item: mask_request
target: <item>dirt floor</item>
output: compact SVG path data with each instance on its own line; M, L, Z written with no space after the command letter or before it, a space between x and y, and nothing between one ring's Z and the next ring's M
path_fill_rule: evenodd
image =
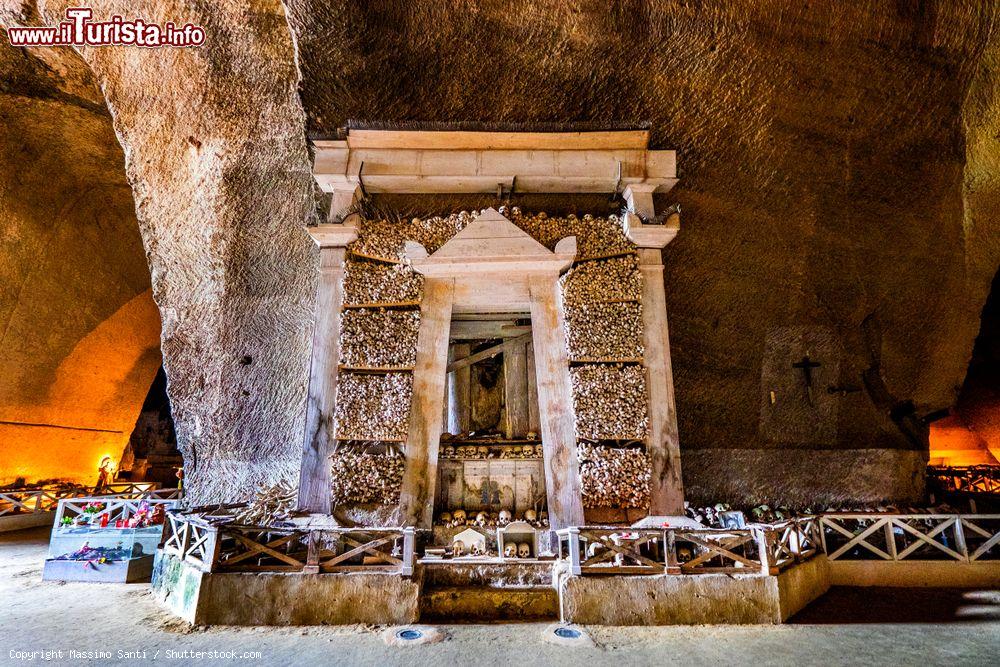
M995 665L1000 655L1000 589L967 591L943 590L835 589L784 626L711 626L646 628L586 627L594 645L587 647L561 647L542 641L543 624L438 625L447 638L438 644L389 648L380 637L383 628L352 626L347 627L269 628L191 627L167 614L153 601L146 584L112 585L41 582L41 567L47 547L48 529L0 534L0 656L9 663L45 661L44 651L63 651L63 658L49 656L53 662L69 661L87 664L166 662L173 663L291 665L477 665L575 665L613 659L624 665L861 665ZM184 654L197 651L223 653L222 657Z

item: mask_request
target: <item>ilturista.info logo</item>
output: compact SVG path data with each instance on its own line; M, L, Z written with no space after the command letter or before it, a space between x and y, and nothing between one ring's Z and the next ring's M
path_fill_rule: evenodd
M176 25L173 21L160 24L148 22L141 19L129 19L116 15L105 21L94 21L92 9L83 7L66 9L66 18L57 25L36 27L13 26L6 29L12 46L135 46L147 48L170 47L197 47L205 43L205 30L200 26L192 24Z

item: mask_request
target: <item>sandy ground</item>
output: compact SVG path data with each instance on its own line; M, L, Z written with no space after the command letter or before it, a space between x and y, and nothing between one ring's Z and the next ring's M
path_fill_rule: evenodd
M385 645L376 627L212 628L191 627L166 613L155 603L145 584L112 585L41 582L40 574L47 544L47 529L0 535L0 656L8 663L36 664L45 661L43 654L25 655L16 652L63 651L50 661L95 664L127 663L305 665L476 665L570 665L580 667L590 661L628 665L892 665L994 665L1000 663L1000 587L988 591L852 589L836 589L784 626L710 626L638 628L586 627L595 644L586 648L554 646L541 640L544 624L441 625L445 640L437 644L396 648ZM183 657L185 651L260 653L247 658ZM70 651L107 653L107 657L70 657Z

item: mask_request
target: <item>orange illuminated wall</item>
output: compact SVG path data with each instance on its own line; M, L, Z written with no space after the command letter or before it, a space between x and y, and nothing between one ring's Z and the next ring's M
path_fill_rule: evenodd
M57 478L87 484L95 483L100 459L107 454L117 463L129 438L151 383L161 363L159 348L160 320L151 292L147 290L129 300L76 343L65 357L59 360L45 388L35 392L15 391L8 385L0 411L0 484L6 484L21 476L31 483L40 479ZM7 385L12 384L13 372L4 376Z

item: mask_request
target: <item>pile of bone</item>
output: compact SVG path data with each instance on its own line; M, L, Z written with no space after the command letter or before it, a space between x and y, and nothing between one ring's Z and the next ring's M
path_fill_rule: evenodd
M645 370L641 365L593 364L574 367L570 369L577 437L583 439L600 440L645 439L648 424Z
M258 489L254 497L246 506L235 513L236 520L239 524L258 526L268 526L288 518L293 510L297 499L297 490L284 481L275 485Z
M721 513L731 511L731 506L723 503L719 503L713 506L695 507L685 503L685 514L689 517L708 527L717 528L722 528Z
M366 256L397 260L404 260L404 245L406 241L414 241L421 244L429 253L433 253L471 222L474 214L466 211L444 217L438 216L423 218L413 218L409 221L375 220L362 220L359 229L359 238L350 246L353 252Z
M412 376L408 373L364 374L356 373L341 373L338 382L335 416L337 438L341 440L389 441L405 439L407 435L412 389Z
M391 264L353 259L346 262L344 282L344 305L357 305L379 303L411 303L420 301L422 290L423 278L410 267L402 264Z
M516 519L512 512L507 510L496 512L479 511L474 513L459 508L450 512L446 511L439 513L435 520L435 525L454 528L470 527L493 528L506 526ZM539 512L529 509L521 513L520 520L536 528L545 528L549 526L549 520L547 511L543 510Z
M643 508L648 506L649 496L650 462L645 452L640 449L631 448L625 449L597 446L587 443L579 443L578 450L581 484L584 508Z
M441 445L439 457L443 459L529 459L542 458L542 445L507 446L495 448L485 446L465 445L454 446L450 445Z
M567 308L579 304L589 304L604 301L617 301L640 300L642 291L642 282L637 257L633 255L578 263L560 279L563 289L563 301Z
M641 303L594 302L589 304L579 303L565 309L565 334L568 353L571 360L596 359L641 359L644 351L642 340L643 329Z
M343 312L340 345L342 363L349 366L368 367L382 367L411 366L415 364L420 317L419 311L382 309L354 309Z
M404 470L404 458L391 451L387 453L370 453L354 447L340 447L331 458L331 501L335 505L378 504L392 504L397 503Z
M565 217L549 217L545 212L527 213L516 207L501 207L500 212L506 216L515 224L552 251L558 241L567 236L575 236L577 241L577 258L601 257L616 254L635 252L635 246L624 233L623 221L617 215L611 215L606 218L586 214L581 218L571 214Z

